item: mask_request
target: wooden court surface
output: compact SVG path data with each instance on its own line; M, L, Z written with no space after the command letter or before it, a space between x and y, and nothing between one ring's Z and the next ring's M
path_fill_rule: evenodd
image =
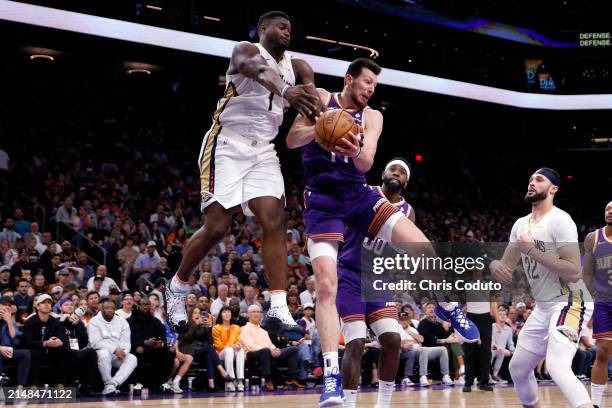
M38 407L45 406L56 408L74 408L78 406L83 408L140 407L171 407L175 408L186 407L228 407L295 408L318 407L318 392L297 392L283 395L266 394L254 395L234 395L210 397L202 396L190 396L189 394L165 396L161 400L153 396L146 400L138 398L127 400L123 398L111 398L90 402L39 404L30 404ZM513 388L497 388L492 392L484 392L475 390L470 393L463 393L460 388L449 388L440 390L426 389L412 389L409 388L395 391L392 401L391 406L421 408L427 407L448 408L493 407L521 407ZM540 400L543 408L564 408L569 406L556 386L540 387ZM377 391L360 393L357 406L362 407L372 407L376 404ZM601 407L612 407L612 394L606 397L610 402Z

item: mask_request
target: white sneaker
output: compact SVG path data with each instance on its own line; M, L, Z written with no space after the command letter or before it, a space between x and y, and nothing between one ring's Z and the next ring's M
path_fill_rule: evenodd
M445 385L454 385L454 383L453 381L448 374L447 374L442 377L442 383Z
M282 336L286 337L290 340L299 340L305 336L305 332L304 328L296 324L287 306L286 305L279 307L271 307L265 316L265 317L261 323L261 327L268 332L278 336Z
M461 375L459 379L455 380L454 383L456 385L462 386L465 385L465 379L464 375Z
M188 318L187 319L186 304L186 294L180 293L176 290L171 290L172 284L171 281L163 292L164 299L168 316L168 322L173 330L180 333L185 331Z
M233 382L230 381L225 383L225 391L229 392L233 392L236 391L236 388Z
M161 385L163 392L172 391L172 384L170 381L165 383Z
M117 390L115 385L111 383L107 383L109 384L106 384L102 392L102 395L111 395L116 394Z
M427 376L424 375L420 377L420 382L419 382L421 386L428 386L430 385L428 380Z
M242 392L245 390L244 383L240 382L239 382L236 387L236 388L238 392Z
M178 394L183 393L183 391L180 387L179 384L172 382L170 385L170 390L175 393Z
M404 386L412 386L415 384L410 380L411 379L407 377L403 379L402 378L401 385Z

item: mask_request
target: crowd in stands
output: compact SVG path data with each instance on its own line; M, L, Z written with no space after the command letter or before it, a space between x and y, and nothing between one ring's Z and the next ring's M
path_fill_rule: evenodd
M190 281L193 289L187 300L190 329L180 336L172 332L166 320L162 291L180 264L184 244L201 225L199 176L192 147L197 145L174 120L163 120L167 113L143 104L117 103L112 110L101 108L85 97L78 103L63 102L73 113L70 120L53 120L53 104L44 103L52 112L33 117L11 148L4 146L9 164L0 175L7 180L9 201L0 211L0 373L7 374L8 382L19 386L49 383L72 385L79 382L82 394L101 391L109 395L132 384L149 384L180 393L194 367L201 367L201 388L243 390L249 374L265 378L268 391L276 388L271 371L282 373L282 385L302 389L307 379L321 376L320 350L314 322L315 284L309 259L304 250L302 182L299 166L292 166L294 156L283 154L286 187L287 299L290 310L308 334L297 342L269 335L258 325L269 306L268 284L261 257L262 233L256 219L237 214L225 238L208 254ZM416 224L434 241L463 242L507 242L517 207L511 199L502 209L486 202L482 193L464 191L441 185L417 183L406 196L416 210ZM403 383L410 384L418 362L420 384L426 383L434 365L446 385L461 379L462 351L449 326L433 321L430 301L418 293L397 292L396 299L402 335ZM517 271L514 288L504 288L494 329L494 380L509 380L504 370L519 332L534 306L525 279ZM584 335L574 369L583 376L594 359L593 339ZM376 384L377 341L370 339L364 359L365 382ZM537 369L540 377L547 378L545 364ZM581 236L592 228L580 223Z

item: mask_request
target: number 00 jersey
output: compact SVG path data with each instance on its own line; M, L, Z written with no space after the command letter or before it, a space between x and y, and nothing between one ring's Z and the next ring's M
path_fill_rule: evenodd
M545 216L536 223L532 222L532 214L519 218L513 226L510 237L510 243L517 243L518 233L529 230L535 241L535 250L543 252L548 256L559 258L559 248L568 245L578 245L577 228L570 214L554 206ZM537 262L525 254L521 254L522 264L530 285L532 294L537 303L548 302L567 302L569 290L583 290L584 295L588 293L585 285L582 280L573 284L569 284L565 281L555 272Z

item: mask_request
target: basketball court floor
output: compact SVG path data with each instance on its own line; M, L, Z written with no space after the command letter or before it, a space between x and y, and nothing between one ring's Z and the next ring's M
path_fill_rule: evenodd
M213 394L196 392L177 395L150 394L147 398L125 395L109 398L92 398L82 399L69 403L57 401L33 401L17 403L17 406L29 404L40 406L48 404L54 408L80 408L143 407L168 407L177 408L224 407L245 408L249 407L270 408L311 408L318 407L319 389L304 391L285 391L273 393L221 393ZM395 407L409 407L420 408L431 407L442 408L521 407L512 387L498 384L493 392L485 392L474 389L471 393L463 393L460 387L447 387L433 386L429 388L398 388L394 394L391 405ZM564 408L569 406L557 387L552 384L540 386L540 395L542 408ZM376 404L377 390L366 390L359 395L358 407L372 407ZM612 406L605 403L602 407ZM612 398L611 394L606 399Z

